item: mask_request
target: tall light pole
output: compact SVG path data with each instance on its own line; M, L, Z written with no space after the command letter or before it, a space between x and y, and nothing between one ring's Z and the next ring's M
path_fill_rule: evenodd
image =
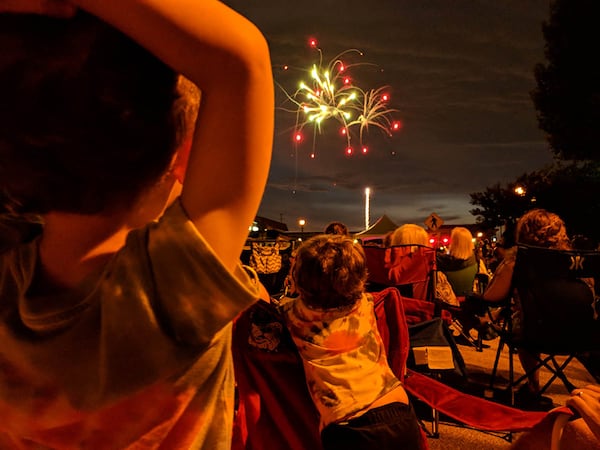
M370 215L370 188L366 186L365 191L365 229L369 229Z

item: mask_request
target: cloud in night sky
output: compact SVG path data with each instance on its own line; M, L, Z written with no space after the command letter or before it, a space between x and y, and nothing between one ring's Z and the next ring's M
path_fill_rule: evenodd
M310 159L311 143L306 141L295 150L291 137L295 116L278 109L271 171L259 215L286 222L293 231L300 216L307 220L306 230L321 230L332 220L343 221L354 231L365 227L365 187L371 187L370 208L371 224L384 213L398 224L409 222L420 223L433 211L449 223L473 223L469 193L482 191L493 184L507 182L526 172L540 169L553 160L542 132L538 129L535 110L528 93L536 86L532 67L543 60L544 42L541 27L549 12L548 0L396 0L348 1L316 0L289 2L270 0L226 0L228 4L252 20L263 32L269 42L276 81L292 91L299 80L308 78L304 73L280 70L283 65L307 68L318 60L316 51L306 45L310 37L316 38L326 61L344 50L355 48L364 53L363 60L376 66L360 68L360 86L370 89L389 84L392 97L391 106L399 110L395 116L403 122L403 129L390 140L374 128L367 137L370 150L367 155L344 156L345 144L332 126L316 138L316 159ZM278 106L285 98L278 92Z

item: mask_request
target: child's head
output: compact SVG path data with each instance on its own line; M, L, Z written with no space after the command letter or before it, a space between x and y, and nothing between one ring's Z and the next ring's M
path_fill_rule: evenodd
M169 168L176 151L189 136L196 115L199 96L198 90L148 52L121 33L90 15L80 12L75 18L66 20L30 15L0 15L0 178L0 197L8 199L0 208L21 212L44 213L52 211L92 214L112 208L131 206L143 191L157 183Z
M449 254L456 258L465 260L471 257L474 253L474 241L472 233L466 227L455 227L451 230L449 249Z
M296 288L305 304L318 309L329 309L351 305L360 299L363 293L367 277L367 272L365 256L361 246L348 237L341 235L318 235L308 240L300 246L297 252L293 272Z
M521 244L532 245L542 247L561 249L570 249L570 244L565 225L563 220L556 214L538 208L527 212L517 221L516 232L517 242Z
M347 236L351 235L347 227L344 223L340 222L330 222L326 227L324 231L325 234L334 234Z

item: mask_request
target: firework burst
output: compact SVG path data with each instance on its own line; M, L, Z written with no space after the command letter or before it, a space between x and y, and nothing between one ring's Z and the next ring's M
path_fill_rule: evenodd
M393 113L398 111L389 107L390 96L388 86L364 90L354 83L350 73L353 66L374 65L369 63L346 63L342 60L353 55L363 56L362 52L356 49L349 49L337 55L327 64L323 65L323 53L312 38L308 44L317 51L319 56L318 63L314 63L306 72L310 75L310 81L300 81L297 90L290 94L280 85L286 97L286 103L290 103L294 107L282 106L282 110L295 114L296 120L293 132L293 140L296 146L305 141L305 130L312 130L312 147L311 158L315 157L316 136L322 132L322 125L326 122L334 120L341 124L340 134L345 137L345 154L350 155L354 154L353 139L357 139L362 153L368 153L368 148L365 144L365 139L370 127L376 127L389 137L401 128L400 122L393 119ZM284 70L289 70L289 66L283 66Z

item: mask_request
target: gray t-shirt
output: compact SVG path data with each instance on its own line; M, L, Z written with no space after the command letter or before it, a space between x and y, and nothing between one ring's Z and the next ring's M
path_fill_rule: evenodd
M233 416L233 370L231 354L231 320L258 297L257 284L240 265L230 273L199 233L176 200L159 221L129 234L125 245L107 264L101 276L82 284L78 289L44 297L27 295L37 262L37 239L0 255L0 421L0 448L89 448L93 449L200 448L229 450Z

